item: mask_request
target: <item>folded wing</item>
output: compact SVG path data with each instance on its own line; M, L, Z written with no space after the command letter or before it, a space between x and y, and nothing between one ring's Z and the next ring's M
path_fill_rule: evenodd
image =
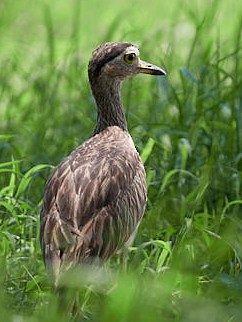
M46 266L53 281L57 280L62 265L67 269L77 263L87 261L96 258L107 259L126 243L137 227L143 215L146 202L146 193L145 172L138 154L128 133L117 127L111 127L98 134L101 140L97 140L97 135L78 148L55 169L47 184L41 214L41 245Z

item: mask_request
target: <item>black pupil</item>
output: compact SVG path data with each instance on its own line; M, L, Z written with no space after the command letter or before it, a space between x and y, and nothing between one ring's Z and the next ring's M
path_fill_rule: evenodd
M135 55L135 54L132 53L128 55L128 60L131 61L134 59Z

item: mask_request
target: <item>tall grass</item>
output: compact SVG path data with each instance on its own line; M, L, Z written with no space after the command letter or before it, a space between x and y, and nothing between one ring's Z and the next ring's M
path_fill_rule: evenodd
M1 100L0 110L0 275L2 287L0 291L0 321L71 321L72 317L58 304L56 296L48 283L39 248L39 211L45 182L53 166L90 135L95 124L95 105L90 93L86 74L88 58L92 49L103 41L124 40L139 42L142 58L164 67L168 73L167 79L157 79L141 76L128 80L122 90L130 131L145 164L147 174L148 202L145 216L134 244L129 250L127 262L123 263L119 255L110 260L103 269L87 271L83 268L63 281L70 294L78 290L82 315L79 319L90 321L187 321L242 321L242 246L241 195L242 163L242 82L241 53L242 6L237 2L216 1L187 3L178 1L173 3L154 1L143 17L138 11L136 1L114 5L107 1L88 3L84 1L57 2L23 1L16 3L1 1L0 30L2 38L0 65ZM141 1L138 8L147 5L145 1Z

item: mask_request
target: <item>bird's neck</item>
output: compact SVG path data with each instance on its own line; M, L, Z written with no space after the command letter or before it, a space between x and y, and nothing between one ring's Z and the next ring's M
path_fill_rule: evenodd
M120 81L99 78L93 85L91 82L92 91L96 102L97 108L97 121L95 129L93 134L95 135L110 126L117 126L123 129L123 130L127 130L127 126L125 114L121 99L120 92Z

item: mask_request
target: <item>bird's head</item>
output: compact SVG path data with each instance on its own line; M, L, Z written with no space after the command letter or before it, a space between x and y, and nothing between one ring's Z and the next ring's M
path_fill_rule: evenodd
M113 42L111 43L106 43L98 47L93 51L92 56L89 63L88 71L89 79L91 84L95 81L101 76L103 76L114 81L116 80L120 81L124 79L135 75L141 73L156 75L166 75L166 72L161 68L146 62L142 61L139 56L139 49L134 45L130 43L122 42Z

